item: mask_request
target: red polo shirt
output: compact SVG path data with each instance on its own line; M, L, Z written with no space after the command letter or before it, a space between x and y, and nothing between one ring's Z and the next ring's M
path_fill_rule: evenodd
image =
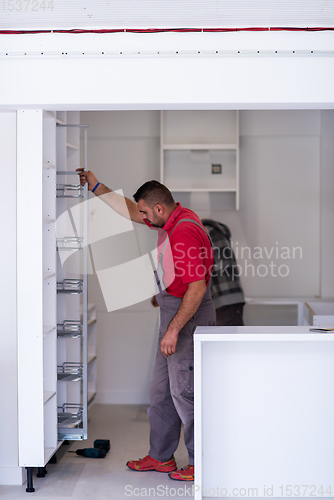
M192 211L181 206L178 202L177 207L172 213L162 228L154 228L151 223L144 219L144 221L150 228L158 230L158 256L162 249L168 235L169 239L163 259L164 281L167 293L179 297L183 297L188 287L188 283L205 279L207 285L210 278L214 261L213 251L207 233L202 225L198 216ZM174 226L182 219L191 219L199 223L203 228L202 230L197 224L187 221L180 223L173 231Z

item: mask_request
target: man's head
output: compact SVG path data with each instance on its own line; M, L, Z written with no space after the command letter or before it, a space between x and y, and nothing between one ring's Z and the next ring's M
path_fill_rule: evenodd
M172 212L176 207L176 204L171 193L167 187L157 181L154 180L148 181L141 186L133 196L137 203L138 209L142 214L143 218L146 219L156 227L162 227L165 223Z

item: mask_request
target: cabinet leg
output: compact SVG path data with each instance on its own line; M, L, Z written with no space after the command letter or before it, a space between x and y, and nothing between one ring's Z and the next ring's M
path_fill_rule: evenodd
M26 492L35 492L35 490L33 486L33 474L32 476L33 468L31 467L27 467L27 485Z
M37 476L39 478L44 478L47 473L46 467L38 467L38 471Z

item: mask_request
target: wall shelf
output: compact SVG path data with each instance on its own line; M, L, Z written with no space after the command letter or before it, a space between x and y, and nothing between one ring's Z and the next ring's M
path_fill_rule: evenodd
M214 193L235 193L235 209L239 210L239 118L238 111L161 111L160 120L160 179L172 192L199 193L203 192ZM216 166L220 165L220 172L216 173Z
M162 150L188 150L192 151L192 150L196 151L197 150L201 151L218 150L224 151L225 150L238 150L238 144L196 144L190 143L188 144L162 144Z

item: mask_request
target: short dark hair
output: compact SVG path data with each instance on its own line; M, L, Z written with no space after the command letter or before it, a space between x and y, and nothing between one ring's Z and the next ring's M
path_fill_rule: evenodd
M145 182L142 186L141 185L133 196L136 202L142 199L152 208L159 203L164 205L169 206L175 203L172 195L170 191L166 186L155 180Z

